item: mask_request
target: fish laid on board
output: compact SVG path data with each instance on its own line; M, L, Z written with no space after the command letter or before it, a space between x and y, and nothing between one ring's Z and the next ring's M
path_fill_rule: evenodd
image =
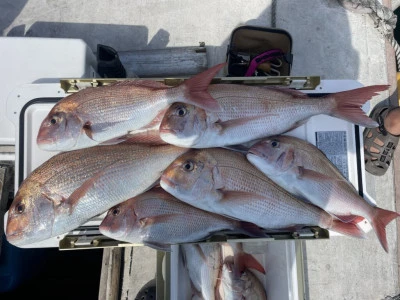
M223 261L222 250L219 243L205 243L201 244L190 244L182 245L181 248L185 265L188 271L192 287L193 298L196 298L206 300L211 300L220 299L218 293L218 287L221 269Z
M106 211L113 206L139 194L144 192L156 182L165 168L180 155L188 150L169 145L159 146L137 145L116 145L114 146L101 146L57 154L33 171L21 184L8 212L8 219L6 231L7 240L14 245L25 245L47 239L73 230L93 217Z
M212 148L214 149L191 150L179 157L163 172L160 183L161 187L179 199L201 209L228 216L253 223L263 228L272 229L282 229L315 225L349 235L357 237L363 237L364 233L352 223L345 223L333 217L321 209L298 199L276 184L248 162L245 156L239 153L224 149Z
M222 300L240 300L244 299L249 300L266 300L267 296L264 287L260 281L250 269L256 270L265 275L264 267L250 254L240 251L236 251L233 256L228 256L224 258L219 288L219 294Z
M268 138L257 143L250 148L247 155L248 160L272 180L291 193L307 200L339 218L345 222L351 221L357 216L361 216L365 218L370 222L376 233L385 251L388 251L388 247L385 228L388 223L400 215L395 212L385 210L368 204L358 193L355 189L343 176L340 172L318 148L311 144L305 141L294 137L286 136L277 136Z
M208 91L221 107L221 111L215 112L207 111L199 107L185 103L175 103L171 105L165 114L160 127L160 137L168 143L179 146L197 148L222 147L228 145L240 144L249 141L269 136L281 134L297 127L307 121L310 117L320 114L330 115L367 127L377 127L377 123L365 115L361 108L363 104L378 93L387 89L388 85L379 85L364 87L348 91L340 92L319 98L312 98L301 92L285 88L267 87L258 87L242 85L224 84L209 85Z
M114 239L134 243L142 243L153 248L166 251L170 250L170 245L180 243L192 243L206 238L219 231L226 230L249 235L261 237L265 236L261 230L255 225L231 219L201 210L180 201L160 188L154 188L146 192L117 205L109 210L107 215L99 227L101 233Z
M150 80L132 80L119 82L106 86L85 89L64 98L55 105L41 124L37 138L38 145L41 149L51 151L66 151L84 148L102 144L113 144L121 142L128 133L135 130L141 130L160 117L165 109L174 102L190 103L211 111L216 111L220 109L219 105L210 95L207 91L210 82L217 72L223 68L224 64L220 64L197 75L176 87L172 87Z

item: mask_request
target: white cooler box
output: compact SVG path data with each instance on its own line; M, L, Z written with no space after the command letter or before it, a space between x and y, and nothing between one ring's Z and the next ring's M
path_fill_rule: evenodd
M13 92L8 99L7 116L16 125L16 175L15 190L17 191L20 184L32 171L57 152L47 152L40 150L36 144L36 138L41 122L56 102L66 95L59 84L32 84L23 86ZM332 117L322 115L313 117L304 125L288 133L311 142L325 152L328 156L362 195L371 203L376 203L366 194L364 165L363 160L362 128ZM265 267L267 274L262 280L270 299L303 299L303 272L301 250L301 242L295 240L273 241L248 239L245 248L257 258ZM171 299L184 299L187 292L190 287L187 276L179 257L179 246L174 246L171 255L171 262L170 273L167 272L170 292ZM322 81L315 91L303 91L312 94L321 94L332 93L362 87L359 82L348 80L328 80ZM86 232L98 234L98 227L104 215L99 215L67 235L85 236ZM30 246L28 247L58 247L60 240L65 236L59 236ZM91 243L90 239L86 242Z

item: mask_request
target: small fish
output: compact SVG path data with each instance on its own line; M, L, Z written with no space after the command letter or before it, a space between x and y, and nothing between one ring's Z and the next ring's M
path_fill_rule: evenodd
M319 208L298 199L276 184L248 162L243 154L224 149L213 148L213 149L190 150L178 158L164 171L160 181L161 187L179 199L201 209L253 223L263 228L270 229L284 229L316 225L355 237L364 237L364 233L352 223L343 223Z
M311 144L298 138L287 136L276 136L260 141L251 147L248 152L247 157L250 162L276 183L294 195L304 198L345 222L353 221L357 216L361 216L369 220L386 252L388 251L385 226L400 214L369 205L358 193L355 189L343 176L340 172L318 148Z
M19 246L41 241L71 231L86 222L93 217L106 211L115 205L139 194L151 187L159 178L163 170L175 159L188 150L169 145L159 146L135 145L115 145L113 146L100 146L57 154L33 171L21 184L8 212L8 218L6 232L7 240L12 244Z
M142 243L150 247L161 250L170 251L170 244L187 243L192 243L206 238L217 232L224 230L247 234L250 236L265 236L257 226L228 218L201 210L180 201L160 188L154 188L149 191L128 200L110 209L107 215L100 226L100 232L105 235L115 239L133 243Z
M219 289L221 297L221 299L238 300L246 299L253 300L266 300L267 298L266 292L261 282L250 269L256 270L265 275L264 267L250 254L241 251L235 253L234 256L226 256L222 267L221 281Z
M69 151L98 145L113 144L123 141L129 132L143 129L160 116L169 105L175 102L190 103L211 111L218 111L220 107L207 91L208 86L213 77L226 64L220 64L193 77L177 87L169 87L163 84L150 80L132 80L119 82L107 86L92 88L87 88L64 98L54 106L42 123L37 138L37 144L41 149L51 151Z
M333 94L320 98L312 98L301 92L289 89L273 87L258 87L242 85L224 84L209 85L208 91L219 104L222 110L215 112L207 111L199 107L185 103L175 103L171 105L165 114L160 126L160 137L168 143L184 147L199 148L222 147L229 145L241 144L253 140L283 133L291 130L305 123L310 117L320 114L330 115L367 127L377 127L377 123L365 115L361 108L363 104L378 93L387 89L388 85L380 85L370 86Z
M187 268L192 285L193 293L194 298L209 300L221 299L219 295L218 286L223 260L221 247L219 243L203 243L201 244L191 244L181 245L181 249L183 254L184 264Z

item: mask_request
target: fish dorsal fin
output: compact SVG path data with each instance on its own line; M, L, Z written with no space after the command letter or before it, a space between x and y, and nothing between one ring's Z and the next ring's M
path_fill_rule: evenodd
M295 98L308 98L310 97L306 94L300 91L293 89L292 89L285 87L272 86L268 86L264 87L260 87L264 89L280 92L291 96Z
M170 87L160 82L159 82L152 80L144 80L140 79L142 80L128 80L120 81L113 83L107 86L130 86L145 87L155 89L165 89L170 88Z

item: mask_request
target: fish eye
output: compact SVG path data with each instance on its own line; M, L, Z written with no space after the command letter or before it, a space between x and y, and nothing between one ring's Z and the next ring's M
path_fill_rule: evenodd
M185 107L181 106L177 108L176 111L178 115L178 116L182 117L186 115L187 113L187 109Z
M50 122L53 126L54 125L58 123L59 123L60 119L58 116L55 115L51 118Z
M194 168L194 163L191 161L186 161L183 166L186 171L192 171Z
M279 142L275 140L273 141L272 141L271 145L273 145L271 146L275 148L279 146Z
M118 207L116 207L112 209L112 215L114 216L118 216L120 212L120 208Z
M25 211L25 205L21 202L19 202L15 207L15 209L16 213L21 214Z

